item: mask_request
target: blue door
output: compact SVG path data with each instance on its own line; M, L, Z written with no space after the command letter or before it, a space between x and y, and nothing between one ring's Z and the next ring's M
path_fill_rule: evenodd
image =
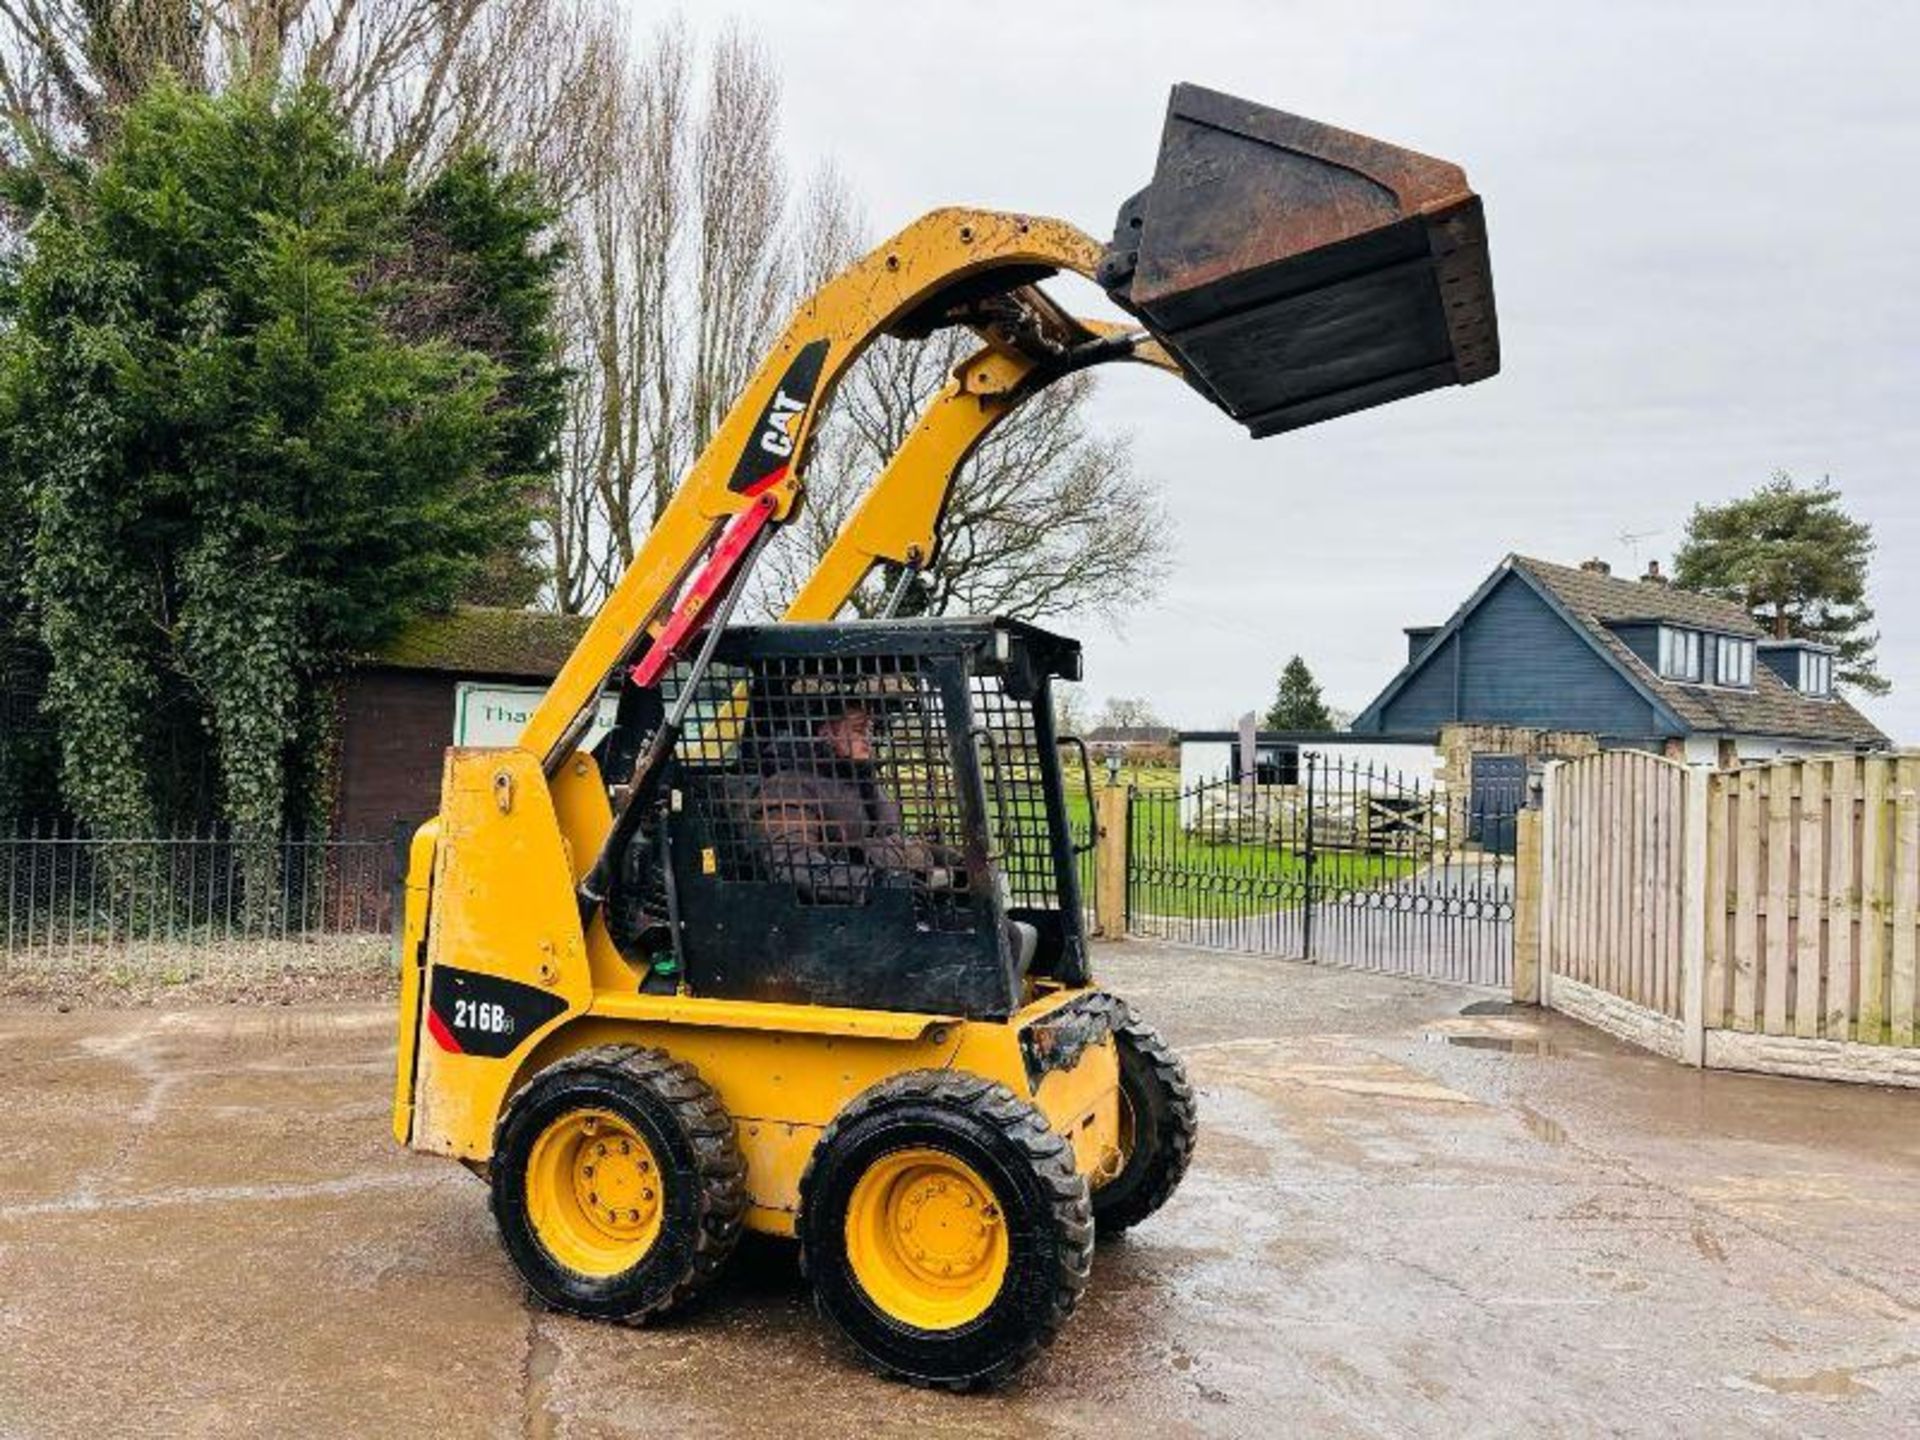
M1505 855L1513 855L1517 842L1517 824L1515 817L1525 804L1527 783L1527 763L1525 757L1501 754L1481 754L1472 756L1468 825L1468 838L1484 850Z

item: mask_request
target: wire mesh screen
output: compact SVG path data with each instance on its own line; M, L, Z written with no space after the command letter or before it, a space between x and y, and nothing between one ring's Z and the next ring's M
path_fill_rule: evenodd
M695 868L719 881L754 881L790 885L802 906L865 905L877 888L905 887L913 893L916 919L927 928L962 932L974 927L960 791L951 753L938 662L919 655L773 656L713 666L700 678L677 749L677 788L706 840ZM666 701L674 704L687 677L683 669L666 680Z
M1053 909L1058 907L1058 887L1044 785L1044 777L1034 704L1011 697L997 675L975 675L972 688L974 718L981 741L980 763L988 802L987 820L1007 888L1008 902L1015 907Z

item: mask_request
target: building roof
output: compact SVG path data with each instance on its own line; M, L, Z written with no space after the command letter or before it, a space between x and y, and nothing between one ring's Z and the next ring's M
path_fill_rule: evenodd
M1889 738L1841 696L1816 699L1793 688L1767 666L1756 664L1750 690L1679 682L1662 678L1623 642L1610 626L1636 621L1662 622L1758 640L1767 634L1740 605L1665 584L1620 578L1516 555L1508 558L1512 568L1533 581L1601 643L1606 657L1654 694L1692 730L1877 745L1887 744Z
M1817 698L1800 693L1764 664L1755 664L1751 690L1666 680L1633 652L1614 627L1638 622L1671 624L1759 641L1765 632L1739 604L1653 581L1621 578L1599 572L1510 554L1434 635L1434 639L1412 658L1356 721L1356 726L1377 715L1428 661L1442 652L1442 641L1458 630L1510 572L1528 585L1681 733L1730 734L1872 746L1885 746L1889 739L1843 697Z
M1606 573L1561 565L1513 554L1508 562L1551 589L1564 603L1588 619L1605 625L1636 621L1665 622L1747 638L1762 639L1765 634L1744 608L1733 602L1649 580L1620 578Z
M509 608L459 606L447 613L422 615L410 622L385 647L365 659L372 666L394 669L441 672L472 676L496 676L552 681L588 627L590 617Z
M1431 747L1438 738L1438 731L1392 732L1356 732L1349 730L1304 731L1258 729L1255 737L1257 745L1283 745L1310 746L1316 744L1348 746L1408 746ZM1240 732L1232 730L1182 730L1174 736L1176 744L1197 743L1237 743Z

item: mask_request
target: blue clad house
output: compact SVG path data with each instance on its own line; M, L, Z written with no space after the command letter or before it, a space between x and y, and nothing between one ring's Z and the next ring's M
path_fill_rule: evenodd
M1640 580L1618 578L1599 560L1575 568L1509 555L1443 626L1408 628L1408 663L1352 724L1353 731L1378 734L1436 731L1447 725L1518 727L1595 735L1603 746L1642 748L1695 762L1730 764L1744 759L1886 747L1889 739L1833 688L1833 648L1805 641L1774 641L1736 604L1673 588L1652 565Z

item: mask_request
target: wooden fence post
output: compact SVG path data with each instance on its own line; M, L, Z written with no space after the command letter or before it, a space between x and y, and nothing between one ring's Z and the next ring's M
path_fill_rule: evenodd
M1701 1068L1705 1063L1705 1020L1707 932L1711 911L1707 887L1708 861L1709 771L1706 766L1688 766L1683 794L1682 831L1684 850L1681 884L1682 899L1680 968L1683 1035L1683 1058L1686 1063ZM1717 903L1724 908L1724 896Z
M1129 810L1131 787L1110 783L1096 791L1095 909L1100 937L1110 940L1124 939L1126 931L1127 874L1129 859Z
M1542 775L1538 853L1539 919L1536 958L1536 983L1537 1003L1543 1007L1551 1006L1552 967L1557 925L1562 922L1556 913L1556 893L1560 885L1559 872L1564 860L1558 849L1561 777L1566 762L1555 760L1545 764Z
M1541 879L1542 845L1541 812L1536 809L1521 809L1516 816L1516 857L1514 881L1514 949L1511 984L1512 999L1517 1003L1536 1004L1540 1002Z

